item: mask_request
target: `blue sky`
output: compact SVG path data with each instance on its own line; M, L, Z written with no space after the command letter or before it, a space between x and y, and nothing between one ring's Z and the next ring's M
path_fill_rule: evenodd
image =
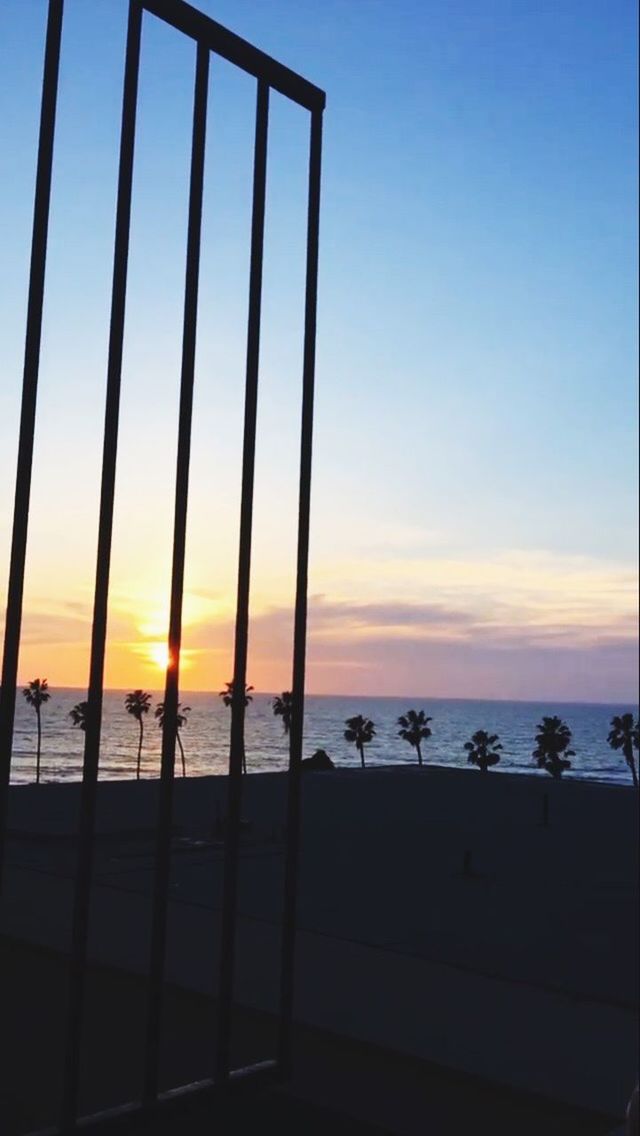
M202 1L199 7L326 89L311 594L310 685L314 690L500 697L631 699L636 681L637 448L637 226L636 13L632 3L465 3L395 0ZM28 582L25 668L53 652L63 681L79 681L85 658L93 562L117 144L126 6L119 0L68 0L66 4ZM144 28L113 583L112 642L114 684L164 634L179 348L193 56L191 45L146 17ZM254 92L252 82L225 64L212 68L188 574L192 618L186 633L194 686L215 686L228 672L235 551ZM264 689L287 684L294 535L293 512L301 349L306 115L277 96L272 99L254 574L253 679ZM4 572L13 475L44 12L42 0L6 0L0 15L2 288L0 427L0 572Z

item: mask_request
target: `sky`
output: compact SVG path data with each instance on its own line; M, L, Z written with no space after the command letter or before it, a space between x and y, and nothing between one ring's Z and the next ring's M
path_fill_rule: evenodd
M637 699L637 33L635 3L619 0L257 0L199 0L200 8L326 90L323 168L307 679L311 692L624 702ZM46 675L51 686L86 686L93 586L126 5L123 0L66 0L19 681ZM193 44L148 16L144 17L106 672L107 686L160 688L166 644L194 57ZM211 68L181 681L184 689L217 690L231 676L237 551L255 83L221 60ZM271 98L250 641L248 678L260 691L290 687L302 334L308 115L275 93ZM6 595L46 4L41 0L4 0L0 14L0 589Z

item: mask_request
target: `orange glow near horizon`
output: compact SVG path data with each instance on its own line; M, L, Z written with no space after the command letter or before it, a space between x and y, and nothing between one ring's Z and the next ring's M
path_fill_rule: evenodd
M443 697L535 695L541 682L537 668L542 655L567 670L562 693L579 695L581 671L596 673L597 650L617 652L620 691L625 692L633 678L633 665L628 661L635 641L637 580L625 565L546 553L503 552L498 558L386 558L383 575L378 564L328 557L316 565L309 601L309 641L307 679L308 692L328 694L355 689L374 694L419 687ZM25 605L19 673L21 684L46 674L52 687L86 688L91 634L91 596L87 587L76 586L74 599L45 599L53 581L43 581ZM161 688L169 659L166 636L168 618L155 577L144 588L140 574L133 589L115 588L110 610L104 683L108 689ZM180 688L194 692L220 690L233 674L234 598L228 587L211 593L203 587L185 592ZM252 595L248 679L259 691L290 689L293 616L291 597L275 574L267 589ZM524 677L519 687L511 675L520 669ZM62 584L55 580L55 592L64 596Z

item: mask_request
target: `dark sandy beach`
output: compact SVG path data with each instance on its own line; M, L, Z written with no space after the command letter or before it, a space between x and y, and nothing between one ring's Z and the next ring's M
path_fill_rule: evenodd
M631 789L530 777L409 768L310 774L304 778L303 844L300 886L296 1015L299 1027L495 1084L612 1118L622 1116L636 1070L637 966L637 799ZM120 992L113 1002L98 981L91 995L104 1022L119 1007L106 1033L130 1039L114 1047L106 1069L103 1039L86 1042L87 1092L104 1104L118 1092L135 1093L136 1071L126 1053L144 1023L143 976L147 968L157 782L105 782L100 788L90 953L95 963L119 975ZM213 1058L212 1038L195 1008L215 998L222 863L220 823L224 819L225 778L176 780L167 973L170 991L165 1026L166 1086L199 1076ZM285 778L277 773L246 778L238 933L237 1008L234 1062L271 1057L275 1043L272 1016L278 992ZM59 966L68 948L78 785L11 788L11 842L4 917L5 948L18 971L33 948L48 948L49 966ZM40 1056L55 1083L55 1028L61 1028L63 1005L52 1013L45 987L36 1008L50 1024L39 1024ZM367 1119L384 1125L384 1106L379 1102ZM16 1025L16 1045L30 1043ZM127 981L136 996L121 995ZM545 794L549 825L543 825Z

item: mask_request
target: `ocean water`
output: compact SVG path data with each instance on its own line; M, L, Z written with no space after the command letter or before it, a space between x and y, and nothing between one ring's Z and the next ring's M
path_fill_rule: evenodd
M308 695L306 699L304 756L323 747L339 767L359 766L358 753L343 737L345 719L359 713L374 720L377 737L365 752L368 766L416 762L415 751L398 736L397 718L409 708L424 709L431 718L432 737L422 747L426 763L465 768L475 776L478 770L468 765L464 744L478 728L498 734L504 748L497 771L548 774L536 771L532 758L535 727L544 714L558 714L572 729L575 754L568 776L630 785L630 773L619 751L612 751L606 742L611 716L633 708L629 706L571 703L565 704L472 700ZM198 775L227 772L230 713L216 694L184 692L180 700L192 708L182 735L186 756L187 774ZM43 732L41 777L45 782L80 779L84 735L69 722L69 709L86 696L82 690L56 689L42 711ZM124 691L105 691L100 766L101 779L121 779L135 776L139 724L124 709ZM288 754L281 721L273 716L272 695L256 694L247 710L246 745L248 772L286 769ZM36 715L19 694L17 702L11 780L17 783L31 782L35 776ZM159 774L161 733L152 710L145 720L141 775L154 778ZM153 697L153 705L163 697L158 691Z

